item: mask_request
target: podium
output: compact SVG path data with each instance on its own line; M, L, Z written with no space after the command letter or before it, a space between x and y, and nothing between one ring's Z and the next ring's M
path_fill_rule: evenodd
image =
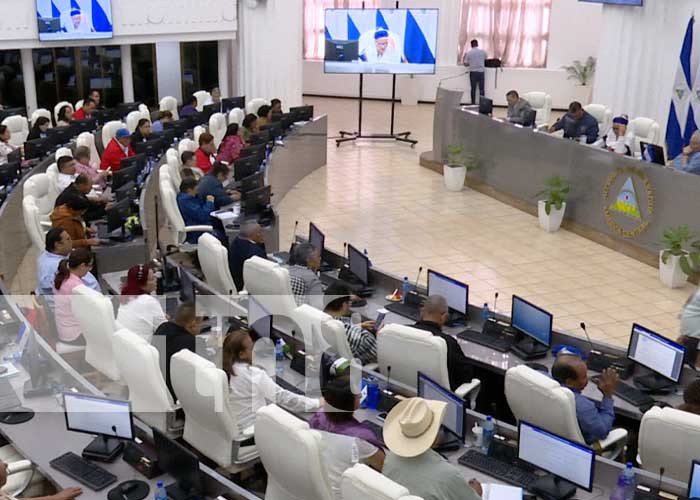
M459 108L464 91L452 90L440 87L437 90L434 111L434 120L432 160L441 163L447 158L447 146L456 143L457 113L450 112L455 108Z

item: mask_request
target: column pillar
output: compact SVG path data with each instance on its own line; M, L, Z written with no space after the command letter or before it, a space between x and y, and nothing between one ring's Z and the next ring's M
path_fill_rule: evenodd
M135 101L133 79L133 73L131 51L130 45L120 45L121 52L123 99L126 103Z
M35 75L32 54L32 49L20 49L21 59L21 63L23 75L23 79L25 94L25 98L28 116L29 117L33 111L38 108Z

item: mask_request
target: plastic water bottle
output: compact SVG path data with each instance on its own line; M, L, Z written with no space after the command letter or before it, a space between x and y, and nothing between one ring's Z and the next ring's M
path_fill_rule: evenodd
M168 500L168 497L164 486L164 482L162 481L158 481L157 484L154 497L154 500Z
M488 303L484 303L483 308L481 312L481 318L485 323L490 317L490 312L489 308Z
M402 288L402 302L406 304L406 299L411 289L411 285L408 277L404 277L403 279Z
M494 429L495 427L492 416L487 416L486 420L483 425L483 435L481 448L484 453L488 453L489 448L494 434Z
M280 361L284 360L284 343L282 339L278 339L275 345L275 356L277 361Z
M632 500L634 497L636 486L636 481L632 463L627 463L625 468L618 478L617 484L610 497L611 500Z

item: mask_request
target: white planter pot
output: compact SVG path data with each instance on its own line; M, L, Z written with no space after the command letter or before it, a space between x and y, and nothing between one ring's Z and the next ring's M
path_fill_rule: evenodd
M545 210L545 201L541 199L538 203L538 214L540 226L547 232L555 232L560 228L564 215L566 207L566 203L564 202L561 209L559 210L552 206L549 216Z
M576 85L573 87L572 94L573 100L580 102L584 106L590 104L592 87L589 85L585 86L581 85Z
M688 277L682 270L680 266L680 256L669 256L668 261L665 265L662 259L663 251L660 251L659 256L659 276L662 283L669 288L679 288L685 285Z
M466 167L461 165L451 165L445 164L443 167L443 173L445 185L448 190L458 192L463 189L467 171Z

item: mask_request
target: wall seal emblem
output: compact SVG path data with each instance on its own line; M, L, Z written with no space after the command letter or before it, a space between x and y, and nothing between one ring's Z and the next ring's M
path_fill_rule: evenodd
M648 228L655 210L655 200L653 188L646 172L642 169L634 167L620 167L611 173L607 179L602 192L604 214L607 225L617 234L626 238L637 238Z

